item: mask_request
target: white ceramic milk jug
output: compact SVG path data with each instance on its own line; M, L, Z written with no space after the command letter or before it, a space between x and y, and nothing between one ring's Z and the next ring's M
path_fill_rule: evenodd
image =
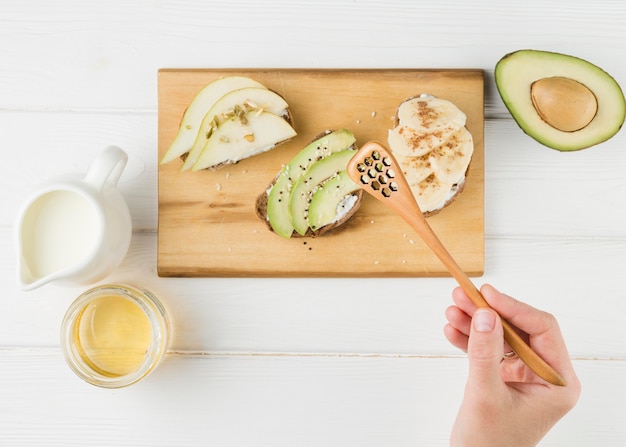
M116 185L127 163L127 153L112 145L101 152L84 177L78 176L68 176L57 178L42 185L26 202L18 216L15 233L18 259L18 281L23 290L31 290L52 281L73 285L92 283L105 277L121 263L128 250L132 233L132 224L128 206Z

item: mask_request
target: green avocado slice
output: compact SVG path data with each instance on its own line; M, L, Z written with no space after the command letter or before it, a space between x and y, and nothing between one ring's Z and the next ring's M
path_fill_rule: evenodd
M353 193L359 190L360 186L351 179L345 169L328 181L318 190L312 196L308 212L308 221L310 227L314 232L325 226L333 223L341 219L344 214L352 208L352 204L345 201L351 197Z
M290 193L294 185L314 163L331 154L351 147L357 141L351 131L344 129L340 129L333 132L326 134L309 144L303 149L286 165L280 171L274 184L268 194L267 215L270 225L276 234L289 239L294 231L289 211Z
M323 183L345 170L348 162L354 155L356 151L351 149L347 149L332 154L313 164L303 177L302 176L294 186L290 194L289 211L294 228L300 235L305 235L309 229L308 212L309 204L315 191L323 187Z
M495 66L495 80L498 91L504 103L514 119L522 130L543 145L561 151L573 151L583 149L606 141L619 131L626 116L626 103L623 92L617 82L606 72L588 61L572 56L552 52L533 50L519 50L503 57ZM531 97L531 89L534 82L548 78L564 78L573 80L585 87L593 94L597 103L597 112L590 122L580 129L569 131L560 130L547 122L542 118ZM570 106L563 103L564 110Z

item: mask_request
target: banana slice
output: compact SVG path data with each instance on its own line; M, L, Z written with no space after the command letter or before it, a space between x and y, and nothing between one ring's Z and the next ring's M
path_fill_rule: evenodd
M456 183L464 176L472 156L473 152L473 140L469 131L465 128L461 128L454 134L442 145L438 148L430 152L428 157L432 170L439 180L448 183Z
M397 116L400 123L410 123L416 131L433 132L450 128L460 128L466 125L466 116L456 105L451 102L431 95L424 94L403 102L398 109Z
M394 153L395 154L413 157L419 157L427 154L442 144L442 143L448 135L441 133L425 133L416 130L409 125L400 125L388 132L388 142ZM451 129L449 133L453 133Z
M419 157L399 155L396 158L401 167L404 174L409 184L417 184L433 174L433 169L431 164L430 155L428 153Z
M396 127L388 131L388 144L400 164L415 197L422 211L426 214L434 214L451 202L462 187L465 180L465 175L473 154L474 148L472 136L465 126L467 117L456 105L449 101L426 94L406 100L399 105L396 115Z
M430 176L418 183L410 184L409 185L417 202L422 212L427 213L431 212L440 208L448 201L451 196L451 191L455 191L453 184L443 182L437 178L433 173Z

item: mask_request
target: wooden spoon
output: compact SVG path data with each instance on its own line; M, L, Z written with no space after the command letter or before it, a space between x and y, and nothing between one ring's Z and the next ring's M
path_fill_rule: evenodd
M480 292L442 244L424 217L415 199L398 163L390 152L380 144L372 141L363 145L349 162L347 168L348 175L364 190L391 208L411 226L438 258L470 298L477 307L490 307ZM564 378L532 350L508 322L502 319L505 340L522 361L541 378L552 384L560 386L567 386Z

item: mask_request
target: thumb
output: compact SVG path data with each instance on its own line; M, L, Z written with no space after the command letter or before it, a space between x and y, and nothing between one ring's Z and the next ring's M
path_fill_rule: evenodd
M500 373L500 365L503 353L503 332L500 317L495 311L489 308L478 308L473 315L468 345L469 367L468 385L477 391L487 391L496 389L503 385Z

